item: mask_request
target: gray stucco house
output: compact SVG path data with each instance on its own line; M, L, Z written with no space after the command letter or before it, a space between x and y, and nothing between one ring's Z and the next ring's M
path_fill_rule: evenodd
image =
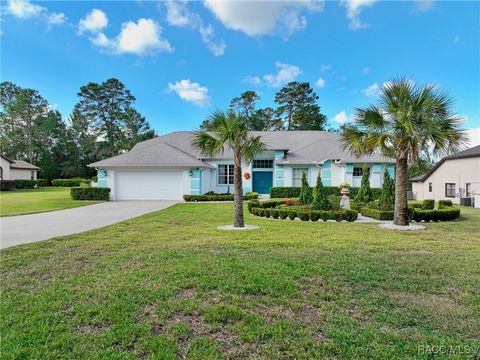
M228 151L213 158L205 157L192 146L193 132L186 131L171 133L139 143L129 152L88 165L97 168L99 187L111 187L111 200L166 199L181 199L184 194L201 194L211 191L219 193L233 192L233 165L232 154ZM393 178L395 173L394 159L376 155L358 158L352 156L343 149L339 134L320 131L266 131L251 133L261 137L268 147L267 151L249 163L242 164L244 192L253 191L263 194L267 194L272 186L300 186L302 174L306 172L309 183L313 186L319 173L325 186L337 186L344 181L353 186L360 186L363 163L369 167L371 187L382 187L385 167Z

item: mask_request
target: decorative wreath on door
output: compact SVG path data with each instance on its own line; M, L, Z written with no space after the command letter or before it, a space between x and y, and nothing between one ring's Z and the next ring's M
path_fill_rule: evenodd
M250 179L251 176L250 173L246 172L245 174L244 172L244 177L246 180Z

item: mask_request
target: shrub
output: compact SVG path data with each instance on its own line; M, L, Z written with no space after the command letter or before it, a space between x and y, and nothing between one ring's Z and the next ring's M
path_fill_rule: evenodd
M311 213L310 211L310 220L314 222L318 221L320 218L320 213L316 211L312 211Z
M318 175L314 194L312 203L312 209L319 210L330 210L332 207L322 183L320 175Z
M428 209L429 210L434 209L435 201L436 200L428 199L424 199L422 205L423 205L422 208L426 210Z
M48 184L46 184L46 180L44 179L38 179L36 180L37 182L37 186L40 187L44 187Z
M272 187L270 191L270 198L299 198L301 188L299 187ZM339 187L335 186L323 186L328 195L335 195L340 196L340 191ZM382 188L371 188L372 200L378 200L380 197L382 192ZM350 198L351 200L355 198L360 188L356 187L352 187L348 190L350 190Z
M365 205L364 203L358 202L354 200L351 200L350 202L350 206L353 211L354 209L357 213L361 212L361 210Z
M296 204L296 200L288 198L288 199L285 200L284 204L288 206L291 206Z
M330 195L328 198L330 205L330 210L340 210L340 202L341 196L334 195Z
M16 184L14 180L0 180L0 190L3 191L11 191L16 189Z
M282 220L287 218L288 216L288 211L281 209L279 211L279 216L281 220L282 218Z
M348 189L351 188L351 185L346 182L341 182L339 185L339 189L346 188Z
M78 187L83 183L81 182L85 183L86 182L81 180L83 179L77 178L73 179L53 179L52 182L52 186L57 187Z
M14 180L16 189L32 189L36 187L37 186L37 182L36 180L18 179L19 180Z
M298 211L297 213L297 217L302 221L309 221L310 219L310 212L304 211Z
M447 221L457 219L460 215L460 209L452 206L447 208L439 209L426 209L424 210L416 208L411 208L411 211L409 211L409 215L412 220L419 222L423 221L427 222L432 221Z
M355 200L362 202L367 203L373 200L372 192L370 186L369 176L370 176L367 166L364 163L363 169L363 173L361 182L361 186L357 193L355 197Z
M381 195L379 199L380 203L387 207L391 206L393 210L393 208L395 201L395 181L390 177L389 173L385 167L384 176L384 181L383 183Z
M272 218L277 219L279 218L279 210L277 209L270 209L270 214Z
M294 220L297 216L297 212L293 210L288 210L288 216L290 220Z
M300 187L272 187L270 190L270 197L273 198L298 198L300 194Z
M188 202L203 201L233 201L234 199L234 195L232 194L216 194L194 195L189 195L185 194L187 195L183 195L183 199ZM251 193L243 196L244 201L245 200L251 200L258 199L258 193Z
M255 199L256 200L252 200L248 201L247 206L248 211L251 213L252 213L252 209L256 206L258 205L259 201Z
M311 204L313 200L312 191L311 187L309 185L307 180L306 173L303 173L302 178L302 184L299 199L299 203L302 205L306 205Z
M393 220L394 216L394 212L392 211L388 211L376 209L368 208L369 207L365 207L361 209L361 212L364 217L365 216L373 218L377 220Z
M438 208L441 209L451 207L453 206L453 204L451 200L439 200L438 204Z
M70 189L71 198L74 200L100 200L105 201L109 200L110 188L97 188L99 187L89 188L74 187Z
M418 208L422 209L423 207L423 203L418 201L412 201L408 203L408 207L411 208Z

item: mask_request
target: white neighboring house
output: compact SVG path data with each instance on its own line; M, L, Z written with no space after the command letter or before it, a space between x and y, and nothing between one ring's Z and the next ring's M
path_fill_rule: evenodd
M202 194L212 191L218 193L233 192L233 164L232 153L229 149L213 158L205 157L191 145L195 132L184 131L171 133L136 144L130 152L96 162L88 166L97 168L98 186L111 188L111 200L149 200L158 199L181 200L184 194ZM340 134L320 131L265 131L252 133L253 136L260 136L269 149L249 163L242 164L243 192L257 192L261 194L268 194L272 186L301 186L302 173L306 174L310 185L313 187L320 172L324 186L337 186L344 181L354 186L360 186L363 164L368 165L371 187L382 187L385 168L393 178L395 174L395 160L378 155L356 158L343 150Z
M474 198L478 196L478 204L475 200L475 206L480 205L480 145L443 158L426 174L410 179L412 183L412 191L416 200L430 199L439 200L445 200L449 199L456 204L460 204L460 198Z
M40 168L34 165L24 161L20 160L13 160L6 157L0 154L0 180L37 180L37 173Z

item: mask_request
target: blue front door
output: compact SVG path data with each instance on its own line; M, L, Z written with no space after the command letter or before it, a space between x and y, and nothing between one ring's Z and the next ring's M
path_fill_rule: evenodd
M273 185L273 172L269 171L253 171L253 180L252 178L253 186L253 191L258 193L261 194L269 194L270 190L270 189Z

